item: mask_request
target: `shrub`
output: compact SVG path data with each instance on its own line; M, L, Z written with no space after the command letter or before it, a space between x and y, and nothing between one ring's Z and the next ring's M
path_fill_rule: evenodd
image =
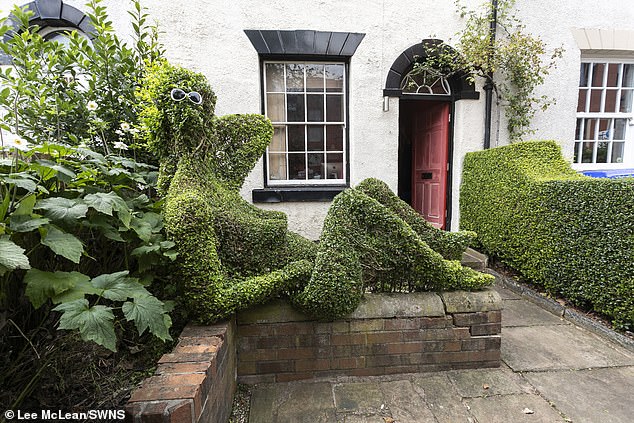
M294 301L307 312L321 319L335 319L350 313L357 307L364 292L427 291L462 289L479 289L493 282L493 277L462 266L459 261L448 261L430 247L416 230L420 230L424 236L434 240L441 249L447 249L442 243L443 238L450 239L451 254L456 254L457 249L452 239L428 228L408 205L400 202L383 182L376 180L365 180L358 188L345 190L335 198L326 217L313 273L309 283L303 291L295 295ZM387 207L364 192L370 192L392 207Z
M478 232L478 240L488 253L499 257L530 280L543 285L550 294L560 294L575 304L589 306L611 318L615 326L630 330L634 324L634 180L616 180L587 178L574 172L563 158L557 144L552 141L522 143L469 154L465 159L460 201L461 207L461 227Z
M106 154L115 153L119 142L130 145L134 143L138 112L135 94L146 72L146 63L151 63L163 55L162 48L157 40L158 29L147 23L148 15L138 0L133 0L131 13L134 42L131 47L120 40L115 33L101 0L90 0L87 4L89 18L93 28L90 41L74 31L68 33L68 46L44 39L38 32L39 28L28 23L32 12L25 8L14 7L10 18L1 23L0 35L13 30L16 34L0 42L0 49L11 58L13 66L0 71L0 105L3 109L0 121L4 129L35 144L47 142L74 145L85 143ZM137 157L152 160L142 150Z
M151 166L118 156L105 156L85 148L78 149L56 144L45 144L21 153L15 148L11 157L0 160L0 277L2 281L2 309L25 315L29 314L20 307L25 294L36 309L48 304L50 300L62 314L59 329L79 329L83 340L90 340L116 351L115 320L134 321L140 335L147 329L162 340L171 339L168 330L171 324L167 307L143 287L153 281L160 264L174 259L173 243L163 237L159 202L152 198L152 188L156 179L156 170Z

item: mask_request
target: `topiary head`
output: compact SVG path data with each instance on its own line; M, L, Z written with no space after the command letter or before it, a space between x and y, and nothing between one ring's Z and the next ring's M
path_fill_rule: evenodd
M158 61L151 65L139 94L142 106L140 116L145 132L145 138L149 149L160 158L164 158L176 155L191 154L205 148L208 140L216 102L216 97L204 75L176 66L171 65L165 61Z

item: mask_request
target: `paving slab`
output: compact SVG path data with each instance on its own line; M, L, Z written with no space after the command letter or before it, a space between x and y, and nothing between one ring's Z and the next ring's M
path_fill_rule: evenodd
M502 325L506 327L525 326L550 325L570 324L568 321L547 311L535 304L528 301L505 300L504 303L504 308L502 312Z
M502 369L483 369L454 371L448 373L448 377L453 383L459 395L463 398L484 397L496 395L521 394L526 393L534 393L534 390L528 382L508 368Z
M383 410L381 406L385 407L385 402L380 388L378 382L358 382L356 383L349 383L335 384L334 389L334 400L337 413L348 413L353 412L359 414L370 415L379 413Z
M410 380L398 380L396 381L384 382L380 384L380 388L383 393L386 405L391 413L391 417L398 422L417 423L427 423L436 421L433 414L424 400L415 389Z
M525 377L547 398L556 404L557 408L576 423L594 423L599 422L622 423L631 423L634 419L634 367L625 367L623 368L608 368L572 371L558 371L534 373L525 373Z
M495 285L494 288L500 295L503 301L504 300L518 300L522 299L522 297L510 290L499 285Z
M436 419L440 423L473 423L474 421L472 417L462 401L460 396L446 374L441 373L439 374L416 376L412 378L412 382L417 390L422 393L429 408Z
M318 422L329 423L335 420L335 409L333 401L332 384L325 382L320 383L283 383L260 386L253 394L251 410L249 423L293 422L306 423Z
M634 365L634 356L622 348L618 348L610 343L588 332L573 325L546 325L542 326L518 327L503 327L501 351L503 361L515 371L555 370L560 369L576 369Z
M465 402L469 407L471 412L476 418L478 422L487 423L507 423L511 422L516 423L567 423L566 419L544 399L538 395L534 394L517 394L515 395L506 395L466 399ZM528 414L528 410L533 412Z

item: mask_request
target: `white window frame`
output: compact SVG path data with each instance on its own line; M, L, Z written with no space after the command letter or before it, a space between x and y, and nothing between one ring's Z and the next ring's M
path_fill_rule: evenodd
M574 156L577 160L572 163L573 168L579 171L607 169L621 169L634 167L634 103L630 112L576 112L574 147ZM580 72L583 64L589 64L588 80L585 109L589 111L591 98L591 89L601 89L601 109L604 109L607 89L616 90L615 104L619 104L622 92L622 65L627 64L634 65L634 60L621 58L593 57L581 59L579 68ZM619 163L596 163L599 141L599 128L596 124L594 140L578 139L583 138L584 128L578 131L577 124L578 119L589 119L611 119L610 127L608 131L608 137L605 141L609 142L607 154L609 162L611 160L614 131L616 119L626 119L625 127L623 161ZM608 67L612 64L617 64L621 66L619 82L616 87L607 87ZM592 87L593 69L595 64L605 64L602 86ZM583 159L583 142L594 142L592 163L580 163ZM576 88L578 99L581 87L578 83ZM632 87L633 94L634 96L634 87Z
M265 116L269 116L267 94L284 94L284 108L286 116L287 94L304 94L304 121L275 121L271 120L274 127L283 126L288 129L285 132L286 151L272 151L267 147L265 158L266 167L265 176L266 185L270 187L315 186L345 186L347 182L348 127L347 92L347 68L348 64L344 61L296 60L264 60L262 66L263 95ZM308 149L308 139L307 132L310 125L337 126L342 126L342 150L330 151L326 150L326 138L324 134L324 155L331 154L342 154L342 161L341 178L323 179L310 179L307 174L305 179L289 179L288 142L289 133L288 126L303 125L305 130L304 140L305 144L304 149L305 169L309 170L308 157L311 153ZM326 96L328 92L324 90L324 121L318 122L308 120L307 94L317 94L318 92L307 91L306 72L304 72L303 91L290 92L286 90L286 64L319 65L343 65L342 107L343 121L333 122L326 122ZM266 64L284 64L284 91L269 91L267 85ZM287 179L270 179L270 163L269 153L278 154L286 154L286 173ZM331 94L339 94L339 92L331 92Z

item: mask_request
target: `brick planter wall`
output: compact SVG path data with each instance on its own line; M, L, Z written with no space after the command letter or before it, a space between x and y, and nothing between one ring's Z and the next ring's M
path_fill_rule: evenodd
M366 376L466 368L496 367L500 365L501 298L493 289L477 292L464 292L367 295L362 304L349 318L334 322L322 322L312 321L283 302L275 302L238 314L238 379L245 383L277 382L344 375L351 376Z
M235 321L211 326L200 326L188 325L181 333L178 344L171 353L163 355L154 376L146 379L138 389L134 391L126 407L126 421L138 423L163 422L185 422L189 423L216 422L223 423L227 421L231 411L232 401L236 386L236 366Z

